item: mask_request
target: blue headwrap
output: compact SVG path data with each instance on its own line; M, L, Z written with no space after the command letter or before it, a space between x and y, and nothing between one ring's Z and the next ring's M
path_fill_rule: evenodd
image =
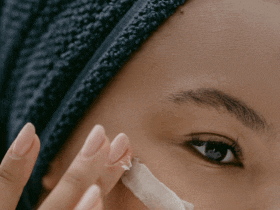
M0 64L1 130L1 136L5 136L6 150L12 143L23 126L28 122L32 122L36 128L36 132L40 138L41 146L39 156L30 179L25 188L17 209L32 209L38 201L42 186L41 180L53 159L85 112L97 97L100 92L118 71L129 57L157 27L173 13L179 5L183 4L187 0L39 0L6 0L3 8L1 20L1 31L0 50L1 60Z

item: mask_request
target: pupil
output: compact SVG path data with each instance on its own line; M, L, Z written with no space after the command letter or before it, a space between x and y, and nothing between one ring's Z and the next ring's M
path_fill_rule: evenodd
M227 149L228 149L227 145L226 145L222 143L218 144L220 143L208 142L206 142L205 151L206 156L210 159L217 161L220 161L224 159L227 153Z

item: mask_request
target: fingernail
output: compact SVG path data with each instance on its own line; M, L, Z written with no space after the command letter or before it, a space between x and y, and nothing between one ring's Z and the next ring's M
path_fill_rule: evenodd
M92 130L88 136L84 145L81 151L81 154L86 157L89 157L94 155L102 146L105 141L105 131L102 125L96 125Z
M117 135L111 144L110 148L110 152L108 160L108 164L111 165L117 162L124 154L127 150L129 145L129 141L127 135L123 133L121 133Z
M86 192L82 198L80 202L77 207L78 210L90 210L92 209L101 203L98 198L99 198L100 194L100 188L96 185L92 185Z
M29 122L29 123L26 124L19 133L15 141L12 152L14 155L19 156L21 157L25 155L30 148L33 142L35 134L35 128L33 124Z

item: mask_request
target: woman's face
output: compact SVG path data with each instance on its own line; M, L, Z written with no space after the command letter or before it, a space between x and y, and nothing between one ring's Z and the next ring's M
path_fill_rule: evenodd
M54 187L81 148L92 127L96 124L103 125L110 140L123 131L129 138L135 154L159 180L172 190L182 199L194 204L196 210L253 209L271 210L280 209L280 75L280 2L271 0L214 0L210 1L194 0L186 3L155 32L131 58L91 107L71 135L67 143L53 162L48 173L43 180L44 187L49 190ZM105 202L108 209L147 209L120 181L107 197Z

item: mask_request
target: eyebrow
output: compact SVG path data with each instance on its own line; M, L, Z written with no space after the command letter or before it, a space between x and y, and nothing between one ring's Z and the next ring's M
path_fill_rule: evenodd
M184 91L179 91L168 95L167 100L173 102L177 104L188 103L195 103L196 105L200 105L217 109L218 110L221 108L225 109L228 113L232 115L245 126L256 132L265 132L269 130L269 127L264 117L259 114L251 108L244 102L222 91L212 88L199 88L197 89L192 89Z

